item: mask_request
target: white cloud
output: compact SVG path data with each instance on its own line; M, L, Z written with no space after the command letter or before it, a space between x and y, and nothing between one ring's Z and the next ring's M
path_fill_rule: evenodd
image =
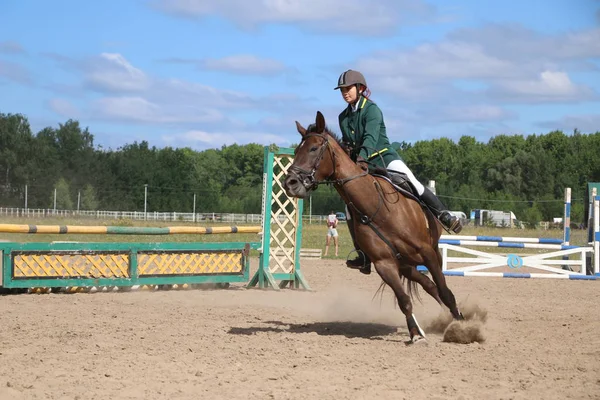
M206 108L200 109L193 107L182 108L155 104L141 97L107 97L96 100L93 104L91 111L97 117L105 119L134 122L143 123L190 123L217 122L223 120L223 115L216 110Z
M431 80L439 80L457 78L490 78L516 75L515 67L509 61L500 59L487 54L484 47L466 42L441 42L436 44L429 43L418 46L414 50L402 51L381 51L368 57L362 57L358 62L357 69L365 71L370 76L383 77L395 79L400 79L405 83L415 78Z
M488 92L492 97L510 101L515 101L524 100L530 102L543 102L550 101L567 102L587 100L594 97L594 92L587 86L574 84L567 73L558 71L543 71L537 79L517 79L510 81L501 82L491 88Z
M561 130L565 132L571 132L576 129L583 133L593 133L600 132L600 114L587 114L583 115L569 115L559 119L550 121L545 121L538 124L541 127L552 130Z
M240 54L217 59L211 58L203 59L198 61L198 65L202 68L210 70L225 71L239 74L250 75L269 75L281 73L286 70L286 66L282 62L272 59L260 58L250 54Z
M593 95L592 88L576 84L571 80L570 72L580 70L584 71L597 70L593 63L600 55L600 28L553 36L537 33L516 25L492 25L481 28L464 29L453 32L441 41L422 44L414 48L402 48L376 52L362 56L356 61L355 68L365 73L367 81L375 93L382 92L407 101L446 101L458 99L469 99L473 102L504 100L527 102L574 102L590 99ZM477 90L465 91L460 85L465 83L480 86Z
M163 141L170 143L174 142L185 143L192 145L198 143L217 146L223 144L229 145L236 142L233 135L220 132L212 133L199 130L191 130L182 134L174 135L163 135Z
M97 90L110 93L121 92L139 92L148 89L150 84L150 80L144 72L130 64L121 54L115 53L103 53L98 57L94 57L88 61L85 70L85 84Z
M222 145L243 144L253 143L270 144L274 143L281 146L288 146L291 144L289 140L281 136L250 131L241 130L223 131L216 130L211 132L203 130L190 130L180 134L163 135L162 140L167 144L172 146L176 145L194 148L210 148L218 147Z
M200 107L204 106L208 107L229 108L243 109L251 107L255 100L247 94L236 91L219 89L209 85L176 79L170 79L158 80L153 81L151 88L145 92L145 96L158 102L166 102L175 104L188 105L192 104Z
M163 62L179 64L189 64L194 65L200 69L209 70L222 71L242 75L272 75L284 72L289 69L285 64L278 60L267 58L262 58L252 54L238 54L219 58L188 59L184 58L172 58L162 59Z
M13 54L25 54L26 52L24 48L18 43L14 41L3 41L1 42L0 43L0 53Z
M9 80L22 84L31 84L32 80L31 76L27 68L21 65L10 61L0 60L0 78L4 77Z
M54 60L58 60L61 66L81 76L81 82L64 86L55 83L44 86L50 90L60 89L63 94L72 96L79 91L84 95L78 100L82 105L81 115L89 119L110 122L124 122L136 124L165 124L182 129L197 130L200 124L202 132L214 129L233 132L248 129L249 124L248 111L256 111L256 118L260 119L266 114L284 112L293 107L300 107L307 103L307 99L294 94L274 93L263 96L254 96L240 91L221 89L202 83L173 78L163 78L149 74L136 67L121 54L109 54L105 53L97 57L80 60L53 55L48 56ZM51 106L56 112L68 113L65 103L54 101ZM100 93L100 97L94 95L92 101L89 94L90 89Z
M376 35L393 31L403 24L413 23L417 20L427 23L437 16L435 7L421 0L382 0L368 4L368 12L365 12L367 6L363 0L259 0L255 1L239 0L156 0L152 3L158 9L177 16L192 18L199 18L216 14L231 20L244 29L251 29L265 23L273 23L298 24L301 28L324 31L342 32L354 34Z
M499 121L514 118L516 117L515 113L498 106L492 105L472 105L454 106L453 105L440 108L438 113L436 110L431 110L425 115L422 117L427 117L430 121L441 122L476 122Z
M508 58L514 61L541 63L551 61L595 57L600 57L600 28L589 29L561 34L545 34L534 31L518 24L491 24L478 28L466 28L457 30L449 34L447 39L451 41L466 42L482 46L488 54L501 58Z
M316 106L312 104L300 104L299 106L285 109L273 116L263 118L256 123L257 127L262 130L274 132L281 132L286 135L290 135L294 143L297 143L298 134L295 125L295 121L300 122L305 127L315 122L316 116L316 112L319 111L324 115L327 126L336 133L340 134L338 123L338 116L342 109L342 107L320 105Z
M107 97L96 100L93 107L102 117L123 120L128 120L148 122L155 122L160 111L160 107L140 97Z
M210 85L173 78L161 78L149 75L134 66L122 54L110 54L104 53L99 57L94 57L83 63L70 63L70 65L78 65L84 76L84 85L100 92L115 95L123 95L126 102L130 103L132 98L142 98L158 106L167 105L184 107L236 109L248 109L260 107L262 101L272 99L268 98L264 99L253 97L246 93L232 90L220 89ZM234 58L226 60L222 65L234 68ZM256 73L260 67L261 60L255 59L255 63L252 67ZM296 96L293 101L298 101Z
M49 100L48 105L51 110L57 114L61 116L66 118L73 119L77 118L80 114L79 110L72 103L65 99L59 98L54 98Z

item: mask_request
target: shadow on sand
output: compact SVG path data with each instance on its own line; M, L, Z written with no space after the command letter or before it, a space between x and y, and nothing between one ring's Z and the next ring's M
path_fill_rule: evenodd
M240 335L251 335L263 332L288 333L295 333L299 334L306 333L314 333L324 336L331 336L333 335L344 336L348 338L361 338L375 340L383 340L382 336L393 335L397 334L397 327L383 324L373 323L362 323L345 321L333 322L321 322L297 324L290 323L286 323L279 321L265 321L263 324L272 326L233 327L228 332L229 334Z

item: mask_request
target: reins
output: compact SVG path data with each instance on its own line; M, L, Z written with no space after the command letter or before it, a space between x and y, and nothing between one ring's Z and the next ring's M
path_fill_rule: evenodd
M294 165L289 169L296 174L302 181L307 190L315 190L319 184L333 184L339 186L344 193L346 198L348 198L344 185L352 180L369 175L368 169L359 174L344 178L330 179L331 177L336 175L336 152L330 147L328 134L313 132L305 134L295 153L306 139L313 136L321 138L323 141L319 150L319 153L311 170L309 171ZM392 251L395 258L401 259L401 255L392 243L382 234L380 229L374 222L375 217L378 215L384 203L381 184L373 177L373 184L375 185L378 196L378 204L376 210L370 217L366 214L360 211L358 207L351 201L347 203L348 207L353 209L355 214L359 216L359 222L370 227L375 233ZM329 150L332 164L332 173L324 179L319 181L314 177L323 159L326 150Z
M317 157L315 163L310 171L301 168L294 165L290 167L290 170L296 173L301 179L304 175L303 183L307 189L316 190L319 184L332 184L342 186L346 183L358 178L368 175L368 170L367 170L360 174L340 179L330 179L331 177L336 175L336 154L330 146L327 134L314 132L309 133L305 134L300 144L295 151L296 153L301 144L308 138L313 136L321 138L323 140ZM325 150L329 150L332 162L332 173L323 180L316 180L315 175L325 154Z

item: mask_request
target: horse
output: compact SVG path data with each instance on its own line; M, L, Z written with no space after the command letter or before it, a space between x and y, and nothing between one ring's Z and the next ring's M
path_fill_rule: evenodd
M318 110L315 123L307 130L296 120L296 127L302 138L295 150L295 155L283 183L283 188L289 197L305 198L321 184L332 184L347 206L355 231L355 239L361 250L366 253L373 263L376 271L383 280L382 287L386 284L393 290L400 308L405 316L410 339L409 344L428 341L413 312L412 298L418 284L442 306L447 306L454 320L465 320L457 306L454 295L448 287L442 269L442 258L438 243L443 229L440 223L423 203L416 197L394 185L388 176L371 171L354 162L343 148L340 140L327 128L323 114ZM434 281L416 269L417 265L425 265ZM404 281L408 281L408 295L404 288Z

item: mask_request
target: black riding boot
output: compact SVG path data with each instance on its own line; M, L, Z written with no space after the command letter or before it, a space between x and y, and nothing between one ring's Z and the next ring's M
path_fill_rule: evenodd
M355 239L354 226L354 219L352 218L347 220L347 223L354 246L358 254L359 255L355 258L347 261L346 263L347 267L354 269L359 269L360 272L367 275L371 273L371 262L368 256L361 250L357 244Z
M448 229L458 234L462 229L462 225L459 218L450 213L445 207L436 195L429 189L425 186L425 191L420 197L426 204L443 225Z

